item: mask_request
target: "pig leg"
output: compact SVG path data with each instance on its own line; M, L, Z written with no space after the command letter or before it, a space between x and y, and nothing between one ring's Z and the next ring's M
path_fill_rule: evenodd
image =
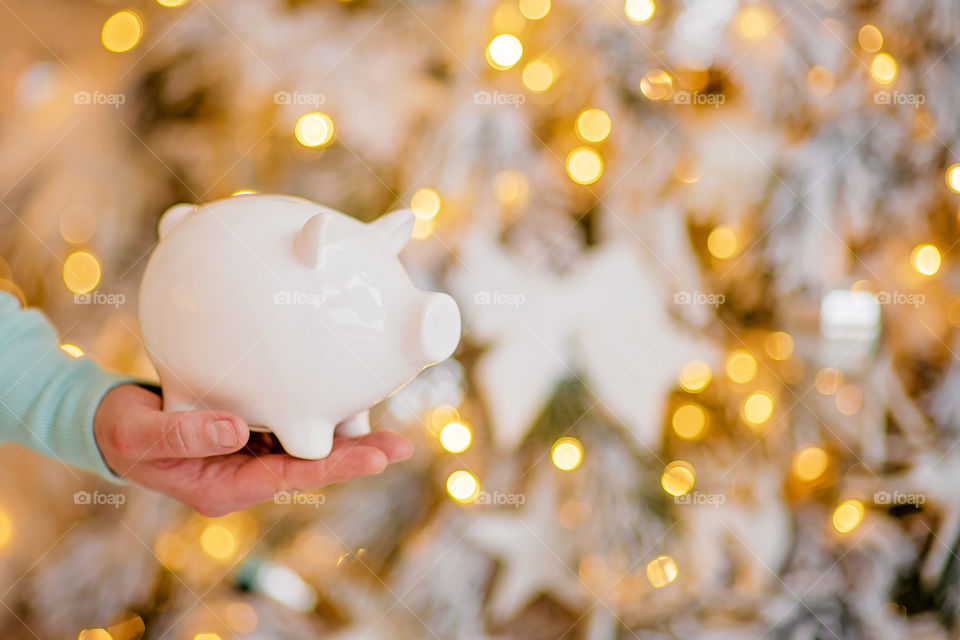
M332 448L335 425L328 422L316 421L272 425L272 430L287 453L295 457L306 459L318 459L325 458L330 452Z
M363 410L337 425L336 434L345 437L350 438L362 436L368 434L371 429L369 419L369 410Z
M177 380L165 380L161 376L162 400L162 410L171 412L204 409L203 402Z

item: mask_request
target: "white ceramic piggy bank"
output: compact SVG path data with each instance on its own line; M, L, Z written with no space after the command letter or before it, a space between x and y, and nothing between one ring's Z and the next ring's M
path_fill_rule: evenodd
M234 197L202 205L176 205L166 212L159 223L160 240L149 261L141 284L139 313L144 343L161 379L165 410L220 409L235 412L254 426L272 430L288 453L301 458L323 458L331 451L334 433L355 437L369 432L368 408L412 379L422 369L450 357L460 340L461 313L449 295L415 289L397 256L412 232L414 217L409 210L394 211L367 225L339 212L296 197L256 194Z

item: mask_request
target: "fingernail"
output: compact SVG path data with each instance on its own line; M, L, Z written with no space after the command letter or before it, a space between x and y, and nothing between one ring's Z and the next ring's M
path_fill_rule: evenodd
M236 429L231 421L227 420L219 420L208 423L207 429L211 438L219 446L225 448L235 448L239 443L239 441Z
M397 456L396 461L401 461L406 460L412 457L414 453L415 448L411 441L406 444L410 445L404 451L403 447Z

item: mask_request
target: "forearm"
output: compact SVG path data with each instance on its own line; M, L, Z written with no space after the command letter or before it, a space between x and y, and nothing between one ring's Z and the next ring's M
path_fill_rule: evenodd
M59 350L56 332L43 315L35 310L22 310L17 299L0 291L0 440L17 442L51 458L96 472L110 479L117 479L106 464L97 446L93 430L94 416L102 398L110 389L133 380L105 372L88 358L74 359Z

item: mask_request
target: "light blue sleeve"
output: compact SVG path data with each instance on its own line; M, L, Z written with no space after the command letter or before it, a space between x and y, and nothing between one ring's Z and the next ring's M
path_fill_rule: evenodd
M137 382L132 379L105 372L89 358L74 359L60 350L56 332L43 314L34 309L21 309L18 298L0 291L0 442L17 442L51 458L95 472L115 482L122 481L106 464L96 443L93 427L94 416L104 395L118 385Z

